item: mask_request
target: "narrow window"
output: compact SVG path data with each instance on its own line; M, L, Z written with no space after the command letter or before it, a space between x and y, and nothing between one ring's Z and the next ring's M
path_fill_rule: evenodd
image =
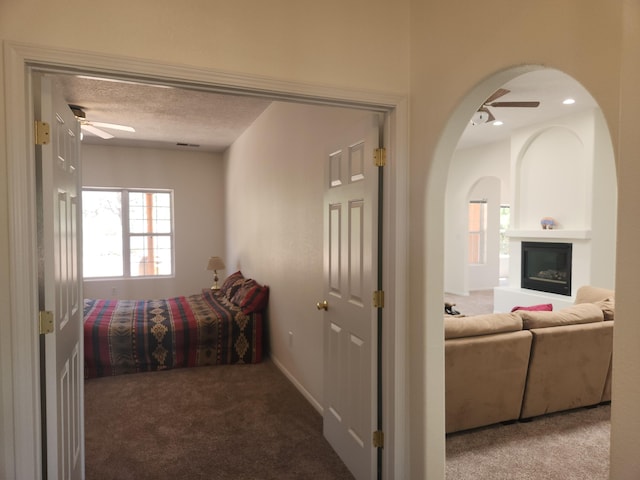
M509 237L507 236L507 232L510 226L510 206L505 204L500 206L500 255L505 256L509 256Z
M473 265L486 264L486 240L487 218L487 202L483 200L481 201L470 201L468 208L468 255L469 263Z
M84 278L169 276L173 274L173 238L172 191L120 189L94 189L88 188L83 190L83 241L84 245L83 264Z

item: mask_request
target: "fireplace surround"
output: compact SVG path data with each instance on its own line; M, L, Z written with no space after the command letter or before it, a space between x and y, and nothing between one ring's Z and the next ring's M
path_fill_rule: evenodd
M521 261L521 288L569 296L571 295L572 255L572 243L532 242L522 242Z

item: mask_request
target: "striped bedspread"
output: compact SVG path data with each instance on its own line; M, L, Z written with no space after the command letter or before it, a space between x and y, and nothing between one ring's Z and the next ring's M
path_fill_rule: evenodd
M84 304L84 336L85 378L115 375L128 373L207 365L226 364L259 363L262 359L263 312L245 314L225 297L204 289L201 294L154 300L119 300L85 299Z

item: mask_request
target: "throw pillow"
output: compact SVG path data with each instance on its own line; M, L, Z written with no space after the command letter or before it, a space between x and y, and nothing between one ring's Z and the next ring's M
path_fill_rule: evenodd
M552 311L553 309L553 305L549 303L547 304L542 304L530 306L516 306L512 308L511 312L514 312L519 310L530 311Z
M269 292L269 287L256 284L256 285L249 289L244 298L239 306L245 314L262 311L265 308L268 302Z
M226 297L231 300L244 281L244 277L241 271L237 271L226 278L220 288L220 294Z

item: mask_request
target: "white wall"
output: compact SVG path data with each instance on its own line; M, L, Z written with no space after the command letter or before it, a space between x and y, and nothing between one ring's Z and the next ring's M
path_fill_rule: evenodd
M466 296L470 291L497 286L499 278L499 258L498 254L499 218L495 217L500 203L510 203L510 146L509 139L476 147L456 150L451 160L446 187L445 210L445 250L444 291ZM489 176L497 181L483 191L482 196L491 199L492 222L490 226L491 237L488 264L482 267L468 265L467 242L468 203L471 199L471 193L480 180Z
M513 190L511 233L515 234L510 241L511 257L509 287L520 287L520 244L523 239L538 241L563 242L573 243L572 295L580 286L588 284L614 289L616 238L617 186L615 180L615 168L610 136L600 111L595 109L580 112L518 130L512 137L512 153L511 166ZM541 231L540 219L547 216L555 218L559 225L552 231Z
M568 115L515 131L510 140L456 151L451 162L446 195L445 248L445 291L464 295L472 290L497 286L498 274L493 268L493 257L486 267L469 266L466 272L466 202L469 198L467 189L484 175L495 176L501 180L500 201L511 205L511 231L533 231L539 234L541 217L551 216L560 224L554 234L564 231L588 231L588 239L576 238L552 238L548 241L569 241L574 244L573 292L584 283L613 289L615 270L615 236L617 193L614 159L608 130L600 109L594 109ZM509 277L508 286L512 288L520 288L520 237L514 237L510 242Z
M334 136L366 114L360 111L285 103L273 103L226 153L228 210L227 263L230 270L241 269L244 274L270 286L268 315L271 355L318 409L323 403L323 315L314 306L323 296L323 204L325 180L325 159ZM294 335L289 344L289 332Z
M153 299L192 294L210 286L213 280L212 272L206 270L207 260L214 255L225 257L225 190L224 163L221 154L188 151L108 146L82 145L82 173L84 186L173 189L174 207L174 237L175 271L172 277L149 279L143 278L96 280L85 280L83 286L85 298Z

